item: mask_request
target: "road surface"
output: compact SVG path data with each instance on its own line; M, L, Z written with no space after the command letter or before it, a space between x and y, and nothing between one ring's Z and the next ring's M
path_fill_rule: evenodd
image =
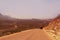
M0 40L51 40L49 37L43 30L39 29L30 29L32 30L28 30L17 33L5 36L1 37L0 36Z

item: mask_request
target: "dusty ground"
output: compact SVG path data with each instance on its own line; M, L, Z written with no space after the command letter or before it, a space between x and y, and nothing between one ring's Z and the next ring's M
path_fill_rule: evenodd
M51 39L56 40L60 40L60 32L58 32L58 34L53 33L56 31L52 30L47 30L43 29L44 31Z
M38 29L32 29L30 30L24 31L17 33L6 36L2 37L0 37L0 40L51 40L49 36L42 30Z

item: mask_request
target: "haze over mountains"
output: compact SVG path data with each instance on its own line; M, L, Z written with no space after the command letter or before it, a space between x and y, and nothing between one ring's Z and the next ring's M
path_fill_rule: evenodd
M14 33L17 32L18 32L31 29L41 29L47 26L53 19L19 19L13 18L9 16L0 14L0 36L1 36ZM58 17L57 16L57 18L58 18Z
M9 17L11 16L3 15L0 13L0 20L15 20L15 18Z
M35 19L18 19L14 18L4 15L0 14L0 36L3 35L4 35L12 33L19 32L25 30L38 28L38 29L42 28L47 25L48 25L48 23L52 20L47 20Z

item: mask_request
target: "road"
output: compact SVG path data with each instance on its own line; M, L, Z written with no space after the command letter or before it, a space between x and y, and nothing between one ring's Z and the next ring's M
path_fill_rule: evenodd
M0 36L0 40L51 40L49 37L43 30L39 29L30 29L32 30L28 30L17 33L5 36L1 37Z

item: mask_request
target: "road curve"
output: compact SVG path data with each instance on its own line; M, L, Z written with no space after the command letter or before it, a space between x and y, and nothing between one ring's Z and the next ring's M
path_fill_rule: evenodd
M6 36L2 37L0 37L0 40L51 40L49 37L43 30L39 29L30 29L32 30L28 30L17 33Z

